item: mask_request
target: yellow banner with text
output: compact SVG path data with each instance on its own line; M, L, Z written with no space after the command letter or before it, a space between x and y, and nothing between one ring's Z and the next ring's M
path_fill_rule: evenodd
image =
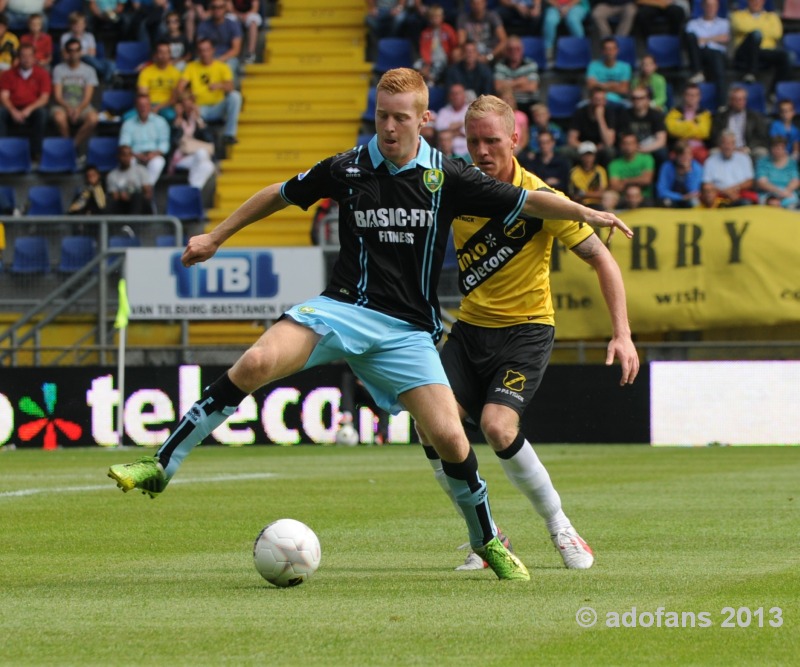
M753 206L710 210L644 209L620 213L620 217L636 232L632 241L617 232L611 240L610 249L621 269L626 287L629 318L633 333L700 330L705 328L768 325L800 322L800 213L771 207ZM611 331L609 316L594 270L560 244L554 244L551 266L551 283L558 339L573 339L607 337ZM600 230L601 238L606 239L608 231Z

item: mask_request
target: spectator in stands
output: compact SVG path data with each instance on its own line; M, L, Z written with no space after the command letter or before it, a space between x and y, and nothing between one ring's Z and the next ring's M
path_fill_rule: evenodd
M705 162L703 166L703 181L713 183L724 197L734 206L747 205L757 202L757 194L752 190L754 182L754 173L753 164L749 156L735 150L736 140L734 133L729 130L724 130L721 134L719 140L719 150L712 153Z
M537 35L541 33L542 8L543 0L500 0L496 5L496 12L500 17L506 31L511 34L518 35Z
M705 182L701 184L698 204L698 208L705 209L727 208L731 204L728 200L720 194L716 186L710 182Z
M513 155L518 156L527 150L530 134L530 123L527 115L518 108L513 92L507 91L498 96L510 106L514 113L515 125L515 132L517 136L516 144L513 147Z
M736 141L736 150L754 156L754 159L765 156L768 152L768 128L766 120L761 113L747 108L748 93L745 87L733 85L728 92L728 104L713 115L711 138L712 144L716 145L723 130L730 130L734 134Z
M592 10L592 16L601 39L614 35L620 36L629 36L633 28L637 13L638 7L636 0L600 0ZM611 18L619 19L614 33L611 29L610 22Z
M29 19L32 15L37 14L41 16L43 21L43 30L47 30L47 23L46 12L54 5L54 0L0 0L0 13L4 13L8 21L8 26L10 30L17 34L22 34L27 28Z
M686 142L677 142L674 149L673 159L663 163L659 171L656 186L656 194L658 202L667 207L682 208L690 208L698 205L698 200L703 178L703 167L694 159L691 148Z
M187 35L183 32L180 14L174 11L168 13L164 21L165 29L164 41L169 44L172 63L181 73L192 57L192 45Z
M427 12L428 25L420 34L418 47L420 58L415 64L415 68L420 72L429 86L439 85L443 81L447 68L451 63L458 46L458 37L455 29L444 21L444 9L439 5L432 5Z
M367 12L366 23L373 41L387 37L396 37L401 35L406 15L405 8L406 0L367 0Z
M170 0L130 0L129 9L134 15L131 30L136 40L146 42L152 48L158 40L162 24L166 15L170 8Z
M786 99L780 99L777 104L778 118L771 123L769 130L770 137L779 136L783 136L786 140L787 144L787 148L793 160L797 160L800 155L800 130L795 121L795 108L792 100Z
M445 78L445 82L448 88L456 83L463 85L467 92L469 100L474 100L477 96L494 94L494 87L493 72L486 64L479 61L477 45L469 40L461 47L463 58L449 67Z
M650 54L644 54L641 59L639 71L633 77L631 83L631 89L639 87L644 87L648 89L650 100L650 105L659 111L666 112L667 98L667 83L665 77L657 71L658 67L654 57Z
M800 183L797 161L790 159L787 149L786 140L782 135L775 135L770 140L769 156L762 157L757 162L755 172L756 184L759 191L759 201L763 204L790 209L796 209L799 203L798 194Z
M181 98L180 113L175 119L174 126L179 136L179 143L171 159L169 174L176 169L188 169L188 180L189 184L202 190L215 171L215 166L212 158L214 154L213 136L201 116L199 110L191 93L186 93Z
M464 122L468 106L466 91L463 85L456 83L448 88L448 103L438 111L435 126L437 132L449 132L452 137L452 145L453 153L460 155L467 155L468 151L466 142Z
M652 204L648 197L646 197L641 186L635 183L629 183L624 189L619 200L619 208L623 210L633 210L645 207L651 206Z
M91 104L94 92L98 85L97 75L94 69L81 60L82 53L81 44L78 39L72 38L67 41L64 51L65 60L54 67L52 78L54 104L51 111L53 121L62 137L70 137L73 130L75 130L74 143L77 149L81 149L92 134L98 123L98 113Z
M539 143L538 136L543 131L547 131L552 134L556 143L556 149L560 148L564 145L566 138L561 126L551 120L550 110L545 103L536 103L530 109L532 121L530 125L530 132L528 144L528 150L536 154L539 150Z
M263 18L260 11L260 4L259 0L230 0L233 11L244 31L246 35L245 53L244 62L248 64L256 62L256 50L259 30L263 23Z
M152 62L140 71L137 81L137 93L149 96L153 112L165 118L168 122L172 122L176 115L177 88L182 74L172 63L170 48L168 42L159 42L155 48Z
M589 103L577 109L570 121L567 137L567 144L571 149L570 154L577 156L577 150L580 144L585 141L590 141L596 145L598 150L597 157L599 163L605 166L614 156L618 127L621 121L618 109L607 106L606 93L602 88L593 88L590 93Z
M730 24L727 18L719 17L719 0L702 0L702 16L689 20L683 33L684 41L688 56L691 74L689 81L693 83L703 82L707 79L715 83L720 91L726 88L726 72L728 64L727 47L730 40Z
M524 49L522 41L518 36L512 35L507 39L504 57L497 62L494 69L494 83L497 96L502 97L506 92L511 93L516 100L518 107L527 108L538 100L539 83L538 64L530 58L524 56Z
M4 71L10 69L16 62L20 42L16 35L8 29L8 20L5 15L0 14L0 71Z
M653 156L639 151L639 145L635 134L626 131L620 138L619 146L620 156L610 162L608 168L609 184L611 188L622 193L628 185L633 184L640 187L644 196L648 199L652 197L652 185L654 181L655 169L655 162Z
M600 89L606 91L608 103L622 105L626 103L629 92L632 75L632 69L630 63L618 60L619 47L614 37L607 37L602 40L602 58L591 60L586 73L586 86L590 89Z
M568 190L570 179L571 164L564 158L555 153L555 138L547 131L539 133L539 150L534 159L523 166L533 172L550 186L564 192Z
M645 40L660 30L660 25L666 24L666 33L673 35L680 35L685 21L689 13L689 4L687 0L636 0L638 7L636 19L637 33Z
M82 49L82 61L94 68L100 78L106 83L112 83L115 69L114 63L110 60L97 57L97 43L94 35L86 30L86 19L80 12L76 11L70 13L68 17L69 30L60 37L60 47L62 51L69 39L74 38L80 41Z
M135 105L136 115L127 119L122 123L119 139L120 145L129 146L137 162L146 167L149 175L149 183L156 184L166 164L166 157L170 149L170 126L164 118L152 112L150 97L146 94L139 93L136 97Z
M551 62L554 57L554 49L559 25L563 22L571 36L578 37L585 37L584 21L590 10L589 0L545 0L545 8L543 14L543 23L542 34L544 41L547 58Z
M702 164L708 155L706 144L711 135L712 119L711 111L700 108L701 92L698 84L688 84L682 94L682 104L672 108L666 115L665 123L669 139L673 141L680 140L686 140L693 151L694 158Z
M90 28L93 33L111 34L118 41L134 39L134 14L128 11L128 0L88 0L88 7L91 24Z
M601 198L600 209L606 211L612 211L619 210L620 202L620 193L610 188L602 192Z
M52 62L53 52L53 42L50 34L44 31L44 22L41 14L34 14L29 18L28 25L28 32L20 37L20 43L26 43L34 46L36 62L40 67L49 70Z
M776 81L791 80L791 67L789 53L780 45L783 34L783 25L780 17L775 11L764 11L764 0L747 0L747 7L732 12L730 21L734 40L734 63L737 69L744 72L743 81L748 82L755 82L758 71L762 69L770 69L774 71Z
M469 41L474 42L477 48L479 62L491 65L495 59L500 58L504 52L507 35L501 18L496 12L487 10L487 0L469 0L469 9L460 13L457 22L457 30L459 38L459 43L462 47Z
M210 18L210 11L208 7L210 0L185 0L185 4L186 10L183 16L185 23L185 34L191 45L195 42L196 32L199 23ZM173 10L180 13L177 7L173 7Z
M569 186L567 191L570 197L579 203L592 208L600 208L602 204L602 194L608 187L608 178L606 170L596 162L597 148L594 143L587 141L581 143L578 148L579 162L570 172Z
M667 133L664 118L664 113L651 106L650 93L648 88L642 87L632 89L631 96L632 106L625 110L623 125L637 137L640 153L652 155L655 161L656 168L668 158L667 145Z
M84 170L85 180L84 184L78 191L75 197L69 206L67 213L71 215L98 215L104 213L107 205L107 197L102 182L101 175L98 169L95 165L87 165Z
M106 187L108 204L107 213L115 215L136 215L149 214L153 212L152 203L153 188L149 179L148 170L143 166L137 163L130 146L121 144L119 148L119 165L106 176Z
M242 104L242 97L240 92L234 89L233 74L228 64L215 59L213 43L207 39L200 39L197 45L198 58L188 64L182 75L178 90L179 95L190 89L199 108L201 117L207 122L224 121L223 142L229 145L237 143L238 122Z
M235 76L239 70L239 58L242 46L242 28L238 21L226 16L227 5L225 0L211 0L209 5L211 16L199 24L197 30L197 42L206 39L210 40L214 47L214 54L217 61L227 64Z
M0 136L9 136L10 130L14 133L27 132L30 136L32 158L37 161L41 154L42 140L45 134L47 118L47 107L52 89L51 78L48 72L35 63L35 52L32 45L20 45L18 64L0 75Z

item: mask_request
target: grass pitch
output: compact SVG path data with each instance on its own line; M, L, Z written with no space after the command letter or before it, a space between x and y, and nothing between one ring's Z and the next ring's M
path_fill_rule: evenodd
M652 449L646 446L538 446L538 451L562 496L565 511L596 552L596 565L586 572L564 570L537 514L506 480L488 447L476 447L496 517L532 573L532 582L498 582L491 572L453 572L465 553L454 550L467 536L418 447L197 449L163 496L153 501L139 494L122 495L105 475L108 465L133 459L137 452L90 449L0 452L0 599L3 605L0 662L5 665L437 665L639 665L643 664L750 665L796 664L800 650L800 487L800 450L793 448ZM290 589L274 589L257 575L251 557L252 542L264 524L283 516L305 521L318 533L323 549L322 566L309 583ZM696 627L666 627L670 613L695 613ZM598 616L594 627L581 628L575 614L589 606ZM637 627L612 627L616 613L620 626L636 617Z

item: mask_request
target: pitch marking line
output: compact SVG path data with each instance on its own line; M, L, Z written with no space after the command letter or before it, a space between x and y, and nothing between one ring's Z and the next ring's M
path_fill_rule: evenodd
M70 486L66 487L48 487L23 489L12 491L0 492L0 498L23 497L41 494L57 494L104 490L110 489L114 490L113 481L110 480L108 484L98 485ZM182 478L171 481L170 485L176 484L199 483L221 483L248 480L268 479L278 477L276 473L244 473L242 474L226 474L204 477Z

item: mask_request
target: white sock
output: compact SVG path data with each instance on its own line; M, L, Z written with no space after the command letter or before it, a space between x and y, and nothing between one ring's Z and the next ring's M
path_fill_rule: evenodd
M529 499L537 513L545 520L547 528L552 536L571 525L569 520L562 510L560 497L553 485L546 469L539 459L530 443L526 440L518 452L508 459L497 456L506 475L513 485Z
M428 459L429 462L434 472L435 479L451 501L458 514L463 518L464 514L460 507L456 501L454 494L447 480L447 478L443 470L441 459Z

